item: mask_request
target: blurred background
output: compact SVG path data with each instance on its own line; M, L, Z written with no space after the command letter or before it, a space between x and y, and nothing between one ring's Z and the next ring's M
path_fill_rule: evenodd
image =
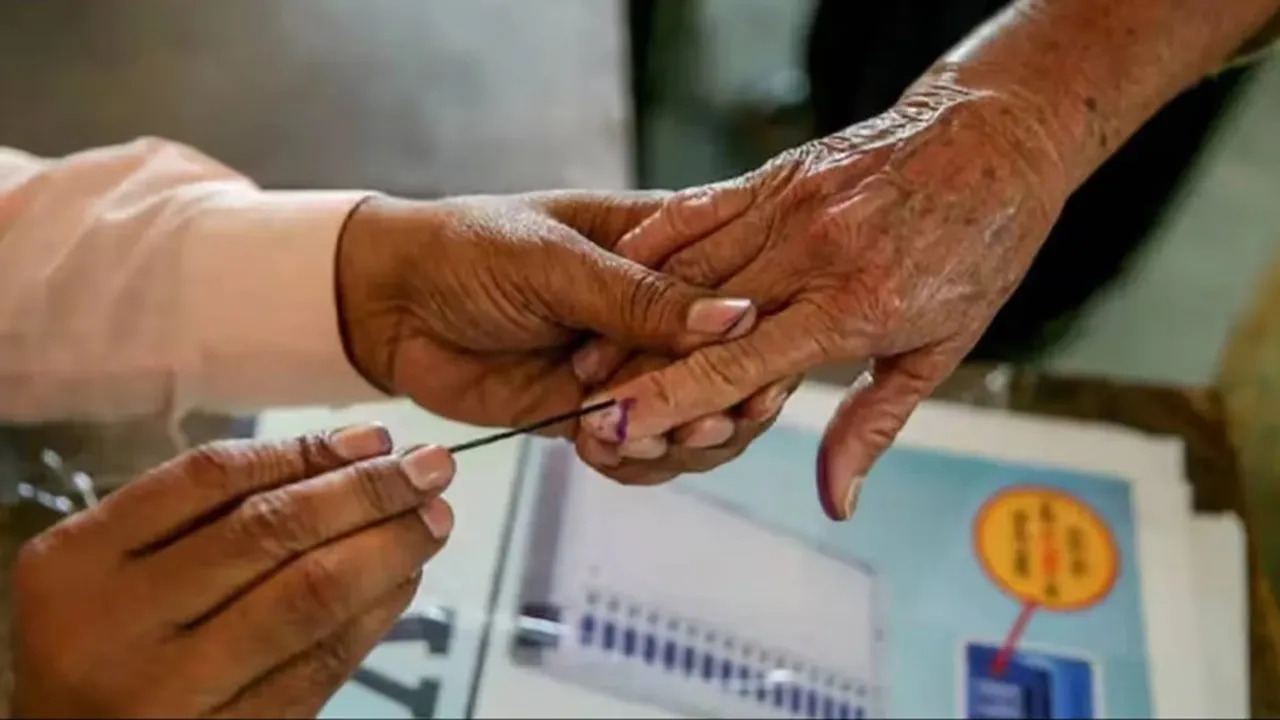
M188 143L273 188L367 188L416 197L561 187L684 187L749 171L780 151L881 112L941 53L1006 0L439 0L112 0L0 0L0 144L51 156L153 134ZM1280 59L1207 78L1160 113L1075 195L1028 278L975 351L975 359L1017 363L1055 373L1097 375L1129 382L1218 389L1247 480L1272 582L1280 582L1280 99ZM0 510L32 497L53 509L58 492L74 496L79 471L109 490L180 449L162 417L121 423L0 427ZM252 433L249 420L195 415L183 423L191 441ZM15 514L0 545L0 572L19 541L57 517ZM8 625L0 592L0 635Z
M678 187L719 179L756 166L782 149L880 112L938 54L999 6L1002 0L952 0L941 13L923 1L878 3L801 0L284 0L221 0L217 2L2 0L0 12L0 144L52 155L150 133L188 142L271 187L365 187L414 196L556 187ZM1221 356L1241 318L1254 316L1259 283L1275 258L1280 230L1280 63L1272 62L1210 78L1166 109L1081 191L1025 284L978 349L977 357L1154 383L1200 386L1217 383ZM0 463L46 446L110 479L165 457L174 447L162 427L141 423L126 428L30 427L5 431ZM193 418L195 436L237 431L226 419ZM1244 374L1273 365L1269 352L1244 352ZM1266 318L1256 323L1252 348L1272 342ZM125 437L138 451L123 458Z

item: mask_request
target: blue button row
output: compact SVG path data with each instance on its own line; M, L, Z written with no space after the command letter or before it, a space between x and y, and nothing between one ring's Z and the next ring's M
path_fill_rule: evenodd
M718 656L707 649L617 623L609 618L600 619L589 613L580 618L578 630L579 645L585 648L595 648L627 658L633 658L650 666L709 683L717 683L726 693L735 691L742 697L753 697L758 703L767 704L800 717L848 720L864 718L865 710L861 703L836 697L818 688L808 687L796 682L766 682L768 672L784 668L763 668L743 663L732 658Z

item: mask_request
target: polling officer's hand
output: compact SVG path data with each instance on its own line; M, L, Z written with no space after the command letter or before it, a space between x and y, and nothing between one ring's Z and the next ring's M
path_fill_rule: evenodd
M662 206L665 192L588 192L566 191L504 196L461 197L425 202L373 197L353 212L340 239L337 262L337 300L346 348L354 366L374 385L412 400L437 415L476 425L512 427L572 410L581 403L585 391L570 361L573 353L588 337L604 337L622 347L679 355L694 347L742 336L756 318L751 302L695 287L612 253L613 243ZM566 423L548 433L570 436L574 423Z
M449 506L439 496L455 472L451 456L438 446L393 456L387 432L374 425L283 441L227 441L197 448L142 476L95 507L72 516L26 544L14 570L14 715L21 717L313 717L388 630L413 597L423 565L442 547L454 523Z

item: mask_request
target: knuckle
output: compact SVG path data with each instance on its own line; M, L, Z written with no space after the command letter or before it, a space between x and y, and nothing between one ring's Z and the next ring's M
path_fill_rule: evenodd
M399 461L392 459L381 459L377 461L361 463L351 467L349 481L353 488L353 494L369 517L385 517L397 514L414 506L419 500L419 494L400 468Z
M883 337L897 330L902 324L906 311L906 305L892 275L884 274L877 277L867 273L857 273L844 279L844 290L819 304L826 306L822 315L833 325L829 329L840 335L846 336L856 334Z
M100 534L94 531L101 526L102 517L98 509L90 509L68 517L48 528L21 544L14 556L10 570L10 581L14 595L29 598L42 597L56 594L60 578L72 578L76 581L83 581L82 577L68 574L65 567L90 544L95 543Z
M342 464L342 460L330 446L328 435L320 433L314 433L293 438L282 460L294 476L309 477L323 473Z
M877 456L886 450L893 443L907 419L914 405L903 406L896 403L892 405L884 404L872 411L865 429L864 442L873 455Z
M655 412L659 412L665 414L677 408L681 393L674 388L672 380L660 378L661 372L642 376L636 380L636 394L645 397L647 405ZM693 369L695 378L703 377L696 366ZM696 363L699 354L691 355L689 363Z
M710 189L703 187L696 187L680 191L667 200L658 217L665 226L665 231L675 237L686 238L700 233L703 229L698 221L698 216L706 214L698 212L699 207L713 202Z
M56 550L58 543L57 539L51 536L51 530L23 544L16 555L11 573L14 596L30 600L41 597L45 593L47 582L46 566L50 561L50 557Z
M178 469L181 474L194 480L220 483L241 469L249 454L246 446L250 443L242 440L224 440L200 445L182 454L178 461Z
M671 293L671 286L658 276L645 273L629 286L623 299L626 316L633 324L661 324L666 318L667 303L665 301Z
M610 378L613 383L620 383L632 380L661 369L669 365L670 361L658 355L639 355L629 358L616 371Z
M316 535L315 529L305 513L299 511L297 504L286 492L272 491L249 496L231 515L230 533L235 541L248 547L250 552L265 556L276 563L285 560L310 546Z
M285 596L286 612L293 622L302 627L324 626L345 620L350 613L350 603L346 593L341 570L322 554L311 554L297 563L296 588Z
M677 253L663 265L663 272L695 285L706 287L719 285L723 274L719 269L720 263L712 248L708 248L705 242Z
M751 343L737 343L732 348L725 347L722 352L712 352L696 353L688 358L700 385L707 387L716 388L725 393L752 390L756 388L742 388L743 382L751 382L761 377L768 365L768 360L764 355L762 349Z
M812 222L807 235L808 241L801 246L807 264L814 267L847 267L851 261L863 262L867 258L858 258L859 251L866 248L855 247L856 240L859 236L858 228L839 214L829 213L820 216Z
M422 518L415 514L399 518L392 525L388 534L384 537L383 550L380 554L382 565L381 571L387 575L392 575L403 572L415 572L439 550L448 539L435 540L425 528ZM452 521L452 508L442 500L437 500L445 507Z
M630 351L626 348L606 340L600 343L595 349L595 369L597 377L602 381L613 378L626 363L630 357Z
M891 417L886 417L880 422L870 424L866 430L866 443L873 456L877 456L888 448L893 442L897 435L901 422Z
M311 664L312 676L318 686L326 687L345 678L353 665L360 660L349 638L344 634L339 637L321 644L315 649Z
M285 480L302 476L302 458L292 441L284 443L247 440L224 440L204 444L184 453L179 459L177 471L191 482L211 485L218 489L224 489L228 483L242 487L252 487L267 479Z

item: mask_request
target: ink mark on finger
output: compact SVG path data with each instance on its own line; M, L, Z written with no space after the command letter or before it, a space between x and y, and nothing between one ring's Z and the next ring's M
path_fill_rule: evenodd
M618 444L626 441L628 437L629 414L635 403L635 398L628 398L621 400L618 404L618 417L616 429L617 439Z

